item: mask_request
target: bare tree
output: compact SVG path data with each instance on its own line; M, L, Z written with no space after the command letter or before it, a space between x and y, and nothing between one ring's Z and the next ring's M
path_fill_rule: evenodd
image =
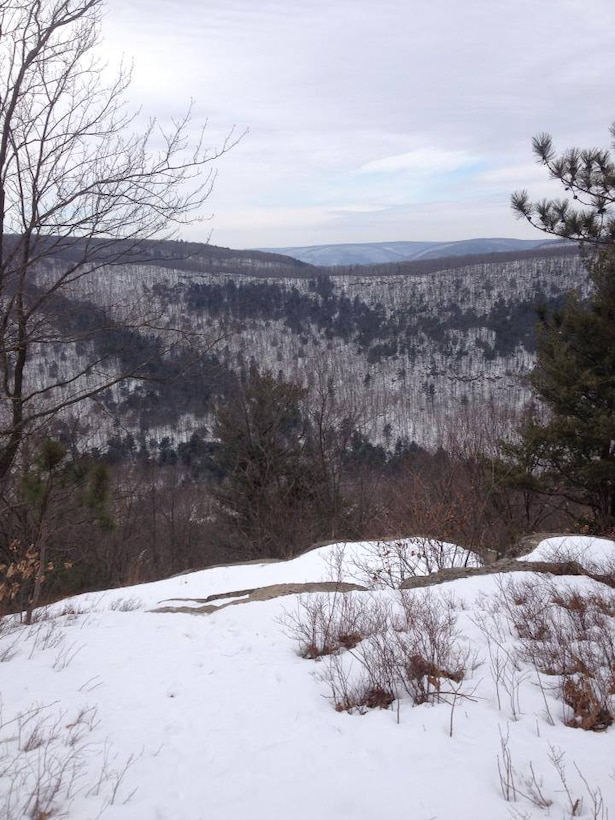
M45 378L32 372L36 354L43 347L60 350L83 338L91 339L94 328L58 321L59 310L75 292L84 292L84 282L104 275L107 266L133 258L147 239L165 237L179 224L194 220L212 188L215 175L211 164L237 141L231 132L220 146L211 150L205 146L203 128L193 141L190 109L167 130L152 119L141 133L136 127L137 114L127 111L125 96L131 73L122 66L111 83L97 53L103 0L7 0L0 4L0 484L9 474L28 431L127 376L102 361L85 363L70 356L64 367Z

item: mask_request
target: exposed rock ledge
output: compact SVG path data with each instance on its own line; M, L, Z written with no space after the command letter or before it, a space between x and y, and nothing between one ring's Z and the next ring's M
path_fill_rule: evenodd
M299 583L283 583L211 595L203 599L192 598L172 599L178 601L188 601L201 606L162 606L150 611L159 613L172 612L180 612L194 614L209 614L229 606L256 601L264 601L283 596L295 594L323 592L334 592L367 591L367 587L352 583L330 581ZM223 600L225 599L233 599L225 603L215 604L210 602Z
M430 586L464 578L484 575L522 571L549 574L557 576L586 576L615 589L615 576L611 574L602 574L589 571L576 561L555 562L539 561L526 561L510 559L504 559L482 567L466 567L442 569L429 575L408 578L401 583L400 588L409 589Z
M344 593L354 591L368 591L367 587L357 584L331 581L304 583L284 583L211 595L203 599L193 598L169 599L173 601L185 601L186 604L162 606L149 611L159 613L210 614L226 607L251 602L268 600L287 595L323 592L331 592ZM527 561L504 559L482 567L463 567L442 569L429 575L406 578L399 587L405 589L423 588L465 578L492 574L524 571L561 576L586 576L604 584L611 588L615 588L615 576L611 574L602 574L589 571L576 561L559 562Z

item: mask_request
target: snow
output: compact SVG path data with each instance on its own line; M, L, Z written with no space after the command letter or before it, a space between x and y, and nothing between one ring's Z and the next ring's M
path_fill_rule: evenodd
M437 568L424 560L426 541L407 540L324 546L290 561L213 568L146 585L79 596L49 607L44 618L28 628L8 618L0 635L0 815L8 820L51 817L45 805L72 820L240 820L345 820L453 820L571 817L571 805L554 762L560 753L568 788L582 817L607 818L606 809L615 807L615 726L599 733L565 726L565 708L550 685L540 687L536 668L521 662L510 665L496 682L494 652L510 658L514 642L498 602L511 575L477 576L410 593L451 602L461 637L476 655L477 665L468 671L457 699L415 706L404 696L389 709L368 710L362 715L335 711L323 673L328 662L301 659L288 629L288 619L309 595L243 602L241 592L270 584L365 579L376 555L412 553L417 575ZM611 541L570 537L564 543L589 563L604 562L615 548ZM158 607L189 605L229 592L236 595L212 602L232 604L210 614L150 611ZM370 601L393 602L399 594L377 576L372 591L354 593L366 608ZM587 577L548 579L566 589L595 593L606 588ZM516 801L504 800L500 773L509 752L517 790ZM542 809L527 796L532 768L551 806ZM440 551L449 563L476 563L473 556L449 544ZM541 561L563 546L561 540L547 539L529 557ZM514 572L515 584L545 579L536 573ZM26 799L38 780L39 815ZM45 795L59 779L63 781L53 796Z
M615 553L613 549L613 541L601 538L581 538L573 536L559 536L545 539L530 553L521 560L534 561L576 561L585 569L596 573L604 572L615 567Z

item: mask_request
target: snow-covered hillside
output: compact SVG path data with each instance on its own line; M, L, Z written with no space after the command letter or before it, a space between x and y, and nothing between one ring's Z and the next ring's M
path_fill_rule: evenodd
M486 261L428 273L372 275L360 271L329 277L323 285L316 268L312 278L305 270L295 278L269 274L266 267L246 273L216 270L214 261L206 271L157 264L116 266L94 277L83 277L75 283L73 298L105 307L114 319L148 335L169 333L180 344L187 339L187 356L200 348L217 357L224 367L233 370L254 360L260 367L318 388L332 380L340 405L345 405L373 440L387 443L400 437L431 445L441 442L442 429L459 414L490 403L514 412L530 397L524 379L533 364L533 331L536 302L561 299L568 290L587 288L586 274L578 256L545 256L503 261ZM166 408L173 421L149 419L137 382L125 380L83 414L98 413L96 427L100 445L113 426L159 440L166 435L175 443L211 421L207 410L196 420L193 409ZM40 390L55 374L70 383L72 368L87 369L88 350L82 347L58 358L57 350L41 349L36 386ZM87 376L93 379L101 368L100 362ZM117 363L113 359L104 363L111 371ZM151 383L141 393L153 390Z
M50 606L31 627L5 617L0 634L0 817L13 820L65 817L69 820L244 820L303 819L474 820L584 817L605 820L615 805L615 729L609 721L615 707L613 694L615 599L610 586L587 577L555 576L525 571L479 575L423 589L395 590L395 578L400 566L409 587L419 575L444 565L476 565L474 557L453 546L409 541L326 546L288 562L219 567L137 587L88 594ZM615 543L571 537L543 542L531 558L561 560L570 554L596 572L614 571ZM358 696L379 670L373 653L378 646L405 650L405 663L389 672L393 700L387 708L373 708ZM315 641L337 636L339 649L318 659L305 659L305 627ZM319 582L331 580L369 587L361 592L317 591ZM358 639L340 638L340 613L360 626ZM604 699L592 723L581 697ZM348 712L340 704L340 685L356 698ZM432 627L417 634L411 616Z

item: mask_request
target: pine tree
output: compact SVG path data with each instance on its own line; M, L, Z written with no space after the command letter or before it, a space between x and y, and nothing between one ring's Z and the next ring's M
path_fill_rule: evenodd
M307 390L302 386L253 367L243 374L230 398L217 409L214 432L219 445L212 459L223 480L211 490L220 507L219 520L227 536L228 548L238 557L259 555L285 557L298 551L321 536L327 527L320 514L322 488L325 484L312 445L309 420L302 404Z
M534 416L522 429L520 442L507 448L516 482L539 491L553 493L590 508L594 530L610 531L615 524L615 167L610 151L570 149L558 156L548 135L541 135L533 140L534 152L552 177L564 185L568 199L531 202L526 191L513 194L512 205L517 214L547 233L580 242L590 279L591 291L588 298L572 292L563 308L552 316L541 314L538 332L537 362L531 376L532 390L548 411L546 420ZM615 139L614 124L610 129Z
M18 566L28 566L29 572L21 573L20 583L14 588L11 596L25 612L25 622L30 623L35 609L43 602L48 579L52 577L55 594L64 592L62 577L70 587L69 576L75 562L69 558L71 542L83 539L94 525L106 531L114 528L114 522L110 510L110 483L108 471L104 465L84 456L72 456L62 443L52 438L44 438L33 454L20 483L19 494L5 517L2 533L10 546L0 548L0 606L2 602L2 592Z
M534 138L532 142L533 150L538 162L544 166L551 178L560 182L567 194L567 198L531 202L527 190L515 192L511 200L512 207L518 216L526 219L537 228L551 235L580 242L594 248L604 249L615 245L615 164L610 150L571 148L558 155L554 148L551 136L543 133ZM610 129L613 140L611 145L615 150L615 122Z
M254 365L241 374L228 398L218 404L213 432L216 439L209 462L210 473L220 480L210 488L217 505L216 517L220 542L231 558L241 558L261 556L283 558L299 553L318 541L356 536L368 505L350 501L345 492L355 480L361 483L359 453L356 449L357 443L377 456L377 451L356 429L357 417L337 399L332 379L317 373L310 390L300 383L259 369Z

